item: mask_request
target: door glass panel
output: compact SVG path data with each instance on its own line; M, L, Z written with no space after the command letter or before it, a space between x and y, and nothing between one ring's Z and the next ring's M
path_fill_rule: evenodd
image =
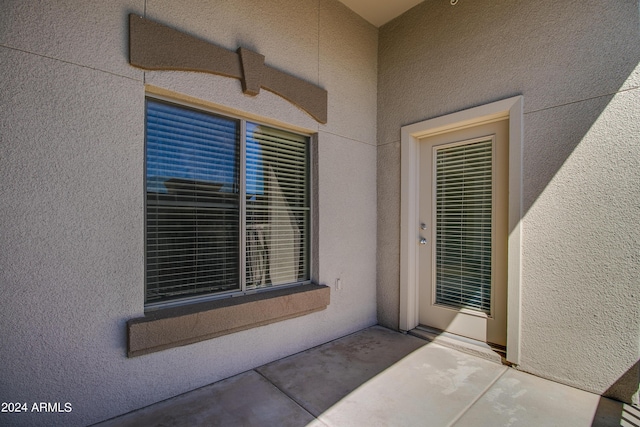
M436 186L435 193L436 230L435 255L436 303L457 308L467 308L487 313L491 312L492 254L492 180L493 138L472 143L452 144L435 147L435 176Z

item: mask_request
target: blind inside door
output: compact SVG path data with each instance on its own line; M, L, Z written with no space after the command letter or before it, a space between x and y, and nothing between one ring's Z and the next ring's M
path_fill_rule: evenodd
M468 308L490 313L491 305L491 278L492 194L492 139L484 141L436 148L436 302L448 306Z
M246 255L246 267L247 289L251 289L283 284L301 282L309 279L308 264L308 252L309 218L310 209L308 187L308 138L303 136L261 125L247 123L247 199L246 216L247 220Z
M149 303L239 288L239 260L238 135L239 127L237 121L210 114L147 99L146 156L146 218L146 302Z

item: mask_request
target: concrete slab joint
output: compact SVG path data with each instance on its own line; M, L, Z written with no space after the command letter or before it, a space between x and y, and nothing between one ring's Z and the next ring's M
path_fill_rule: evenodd
M300 286L237 297L205 302L193 305L176 307L152 312L140 318L130 319L127 323L127 357L133 357L171 348L185 345L252 328L309 314L325 309L330 304L330 288L323 285L308 284Z

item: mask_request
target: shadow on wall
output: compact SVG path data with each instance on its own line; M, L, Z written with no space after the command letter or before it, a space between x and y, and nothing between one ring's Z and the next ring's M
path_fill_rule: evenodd
M603 396L609 396L614 395L623 398L623 401L630 402L634 402L634 394L635 396L635 403L638 404L638 395L640 392L640 359L632 366L614 383L603 394Z
M460 111L517 95L525 96L525 115L524 180L525 186L524 215L574 151L618 91L631 88L635 83L629 81L640 61L640 19L637 1L609 3L597 0L582 1L580 9L572 2L467 2L461 7L452 7L446 2L424 2L408 13L381 28L379 118L379 143L383 145L398 140L400 126ZM564 108L568 114L559 114Z
M637 70L640 59L640 20L637 0L618 2L587 0L579 2L535 2L477 1L449 7L447 2L425 2L380 29L379 53L378 170L378 317L381 324L397 329L399 276L398 272L400 215L399 148L399 127L496 101L518 94L524 95L523 192L523 216L533 215L526 231L523 323L529 341L526 348L541 374L547 370L546 363L554 363L558 379L564 367L536 339L548 330L554 338L558 320L565 322L565 330L588 331L587 308L574 302L579 300L590 308L598 304L623 304L618 319L634 311L634 303L613 291L618 284L632 289L635 265L624 266L624 275L606 278L603 270L590 266L595 275L584 274L585 281L576 279L582 272L570 263L576 260L599 267L618 258L606 245L619 248L621 255L632 257L637 241L626 226L625 210L636 216L634 189L626 184L634 174L637 149L632 133L636 131L638 80ZM615 380L639 356L631 351L618 371L601 383L606 395L632 402L628 380ZM598 344L614 353L615 338L636 333L632 327L619 335L609 334L618 324L601 325L605 341ZM575 343L591 349L577 334L564 333ZM600 219L611 217L620 223L604 226ZM605 289L592 286L602 279L612 287ZM545 273L544 279L534 276L533 271ZM571 372L572 378L580 378L578 369ZM571 280L571 286L564 286L563 279ZM594 369L593 376L606 375ZM558 231L548 238L542 234ZM553 252L545 252L546 244Z
M451 55L449 69L458 71L451 80L452 85L446 94L452 109L443 113L469 108L517 95L524 95L525 115L523 157L523 218L542 194L608 108L615 96L637 85L634 73L640 63L640 4L637 0L615 5L591 0L583 3L581 11L567 3L547 8L540 3L522 3L488 9L486 2L466 3L469 16L492 16L495 22L505 22L505 29L483 27L481 17L470 21L471 28L457 35L462 39L453 50L462 50L466 55ZM511 37L511 41L491 43L494 37L506 30ZM605 125L615 128L629 126L623 121L612 120ZM440 71L436 68L427 70L437 82ZM616 35L611 30L611 24L619 22ZM519 58L512 62L503 61L503 57ZM445 8L446 12L456 16L452 11L461 9ZM503 33L502 41L510 39ZM536 34L525 38L524 34ZM495 63L501 64L497 71ZM561 16L574 18L565 20ZM598 15L602 18L593 20Z
M386 326L398 328L397 283L395 260L399 258L399 236L400 220L399 139L401 126L441 116L521 94L525 99L525 134L523 152L523 217L528 212L607 108L616 93L636 86L633 75L640 61L640 22L638 1L611 2L591 0L578 3L542 0L538 2L466 2L452 8L448 2L423 2L407 13L380 28L378 109L378 204L379 288L379 321ZM609 126L629 126L626 122L612 121Z
M576 103L526 115L525 142L525 148L523 154L523 178L526 188L523 194L523 209L522 216L524 217L555 176L582 141L593 125L608 106L614 95L600 97L591 101L588 106ZM558 114L558 108L564 109L566 114ZM571 117L571 124L566 123L567 117ZM532 132L527 136L528 128Z
M603 393L603 397L601 397L593 420L592 427L599 427L607 425L604 421L613 419L621 421L618 425L632 427L640 427L640 408L609 399L604 396L613 396L626 402L633 402L634 395L637 403L638 396L637 395L640 391L640 359L632 366L613 384Z
M450 18L462 23L447 31L438 24L421 34L432 43L440 44L421 57L419 81L408 83L414 92L405 103L417 98L430 99L430 105L425 105L427 115L415 119L428 119L518 95L525 95L525 132L523 152L523 217L547 187L607 108L617 92L631 88L630 78L640 63L640 27L639 2L611 3L591 0L582 3L579 9L571 2L517 2L504 6L497 2L466 2L463 7L451 8L444 4L426 2L420 6L426 17L442 15L444 24L451 26ZM425 18L416 13L405 21L418 21ZM627 126L624 122L612 121L611 126ZM415 28L412 22L406 27ZM503 58L515 58L507 62Z

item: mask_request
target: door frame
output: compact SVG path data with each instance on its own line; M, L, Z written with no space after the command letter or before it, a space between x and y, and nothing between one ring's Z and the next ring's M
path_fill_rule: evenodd
M507 348L506 360L518 365L520 357L521 268L522 170L523 114L523 95L510 98L401 127L401 213L400 236L400 297L399 326L401 330L408 331L418 326L418 292L419 288L418 235L420 166L419 161L420 140L426 137L509 118L509 163L508 226L509 234L507 248Z

